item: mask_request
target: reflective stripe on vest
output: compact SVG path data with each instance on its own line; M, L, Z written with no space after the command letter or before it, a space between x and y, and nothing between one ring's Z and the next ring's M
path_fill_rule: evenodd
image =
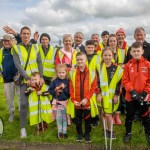
M112 100L114 96L117 84L120 80L123 74L123 71L121 67L119 66L117 66L117 68L109 85L108 87L108 79L106 67L105 63L103 63L102 66L102 68L100 68L100 64L97 69L99 73L100 85L101 93L103 98L104 104L103 102L103 107L107 109L108 107L109 109L109 104ZM108 110L107 114L108 113L112 113L112 110ZM114 107L114 109L113 112L115 109Z
M41 45L40 47L40 52L42 60L43 68L43 76L48 77L53 77L55 73L55 68L54 61L56 52L56 48L55 50L51 45L48 52L46 56L45 56Z
M30 119L30 125L34 125L40 123L38 122L44 121L48 123L52 122L53 121L52 118L52 112L50 102L47 96L40 96L39 100L38 97L36 93L36 91L35 91L30 94L28 99L29 103ZM48 90L48 86L47 85L43 85L41 91L43 92ZM39 106L39 111L38 109Z
M39 51L38 46L36 44L32 44L30 55L29 61L26 69L26 72L28 76L29 78L31 74L33 72L38 72L38 66L36 60L37 60L37 56ZM21 63L22 68L24 68L27 60L28 54L28 53L25 47L21 45L14 45L14 47L13 45L14 49L18 55L19 57L19 59Z
M90 60L90 65L87 59L86 64L88 67L89 68L93 70L95 70L98 63L99 64L101 61L101 59L100 55L94 55L91 61Z
M72 69L76 64L76 55L77 53L75 49L72 55ZM59 58L62 65L62 62L64 55L61 51L60 49L58 52L58 54Z
M99 44L99 45L102 51L104 49L104 45L101 41Z
M118 64L123 64L124 63L125 55L125 50L123 49L118 49L117 54L118 52Z
M94 116L98 115L98 110L96 100L96 94L94 93L90 100L91 113L91 117L96 117ZM70 99L69 104L69 106L67 106L71 108L67 108L70 110L68 111L67 111L71 116L73 119L75 116L74 108L75 110L74 105ZM94 81L96 74L95 70L89 69L90 75L89 74L90 79L89 86L89 90L90 90L92 82ZM74 70L71 74L71 80L73 84L74 91L74 95L75 97L75 92L76 88L75 90L75 84L76 70Z

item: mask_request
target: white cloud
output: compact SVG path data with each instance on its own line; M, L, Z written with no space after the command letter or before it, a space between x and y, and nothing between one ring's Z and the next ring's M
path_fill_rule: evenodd
M150 0L117 0L113 1L107 0L26 0L25 6L23 7L24 2L20 2L20 6L17 0L13 3L9 0L3 1L3 5L7 6L9 1L11 5L10 10L14 8L11 15L15 17L9 17L9 19L3 19L0 23L0 27L5 26L3 25L8 25L19 31L22 26L27 25L31 27L32 33L39 30L39 33L47 32L52 36L52 40L57 40L60 35L64 33L69 33L73 34L77 31L82 31L85 35L85 39L89 39L92 33L97 33L101 34L102 30L107 30L111 33L115 33L116 30L121 27L125 28L129 39L133 38L134 29L138 26L143 26L146 30L147 33L150 33L150 28L149 30L150 22L149 18L150 16L150 8L149 10ZM5 13L3 13L3 16L0 16L1 18L5 18ZM15 9L14 7L16 3L17 9ZM1 30L0 34L3 32Z

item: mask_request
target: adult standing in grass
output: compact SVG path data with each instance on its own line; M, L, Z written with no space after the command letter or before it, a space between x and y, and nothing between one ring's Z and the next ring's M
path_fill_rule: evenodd
M18 97L18 106L19 104L19 94L20 96L19 88L18 86L14 84L14 79L13 79L17 72L17 68L15 66L13 58L12 49L13 44L13 40L12 36L8 35L4 35L2 40L3 44L4 47L0 50L0 69L2 76L4 80L4 89L8 106L9 113L9 117L8 121L11 122L13 121L14 117L14 110L15 112L14 102L15 90Z
M25 94L25 90L27 87L28 84L30 87L30 77L32 72L39 72L41 77L43 76L43 71L42 62L40 54L38 45L34 44L31 44L30 40L31 34L30 28L25 26L21 30L20 37L21 35L22 42L17 45L14 45L14 54L13 56L16 67L21 75L22 75L24 79L23 80L24 84L22 85L20 85L20 120L21 130L20 134L21 138L25 138L27 137L27 133L25 128L26 124L27 113L28 103L28 98ZM26 68L25 70L25 65L27 61L28 56L29 56L29 60ZM42 78L41 78L40 82L41 86L44 81Z

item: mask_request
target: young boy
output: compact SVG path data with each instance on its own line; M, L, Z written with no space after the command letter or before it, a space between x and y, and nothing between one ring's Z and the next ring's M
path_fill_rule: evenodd
M91 69L95 70L98 63L99 64L101 61L101 56L97 54L96 55L94 41L92 40L87 40L85 44L85 47L87 59L86 64L89 69ZM94 126L98 126L99 122L97 121L99 121L99 117L97 116L93 118L91 118L91 125Z
M47 123L51 123L53 121L52 116L52 112L50 103L49 98L48 86L45 84L44 84L41 86L39 85L40 79L41 78L39 73L37 72L33 72L31 75L30 80L31 82L30 87L25 90L25 94L30 96L28 97L29 105L29 111L30 125L38 125L38 127L37 134L40 131L45 131L47 128Z
M87 58L85 53L81 52L80 52L76 54L77 68L71 73L70 88L70 94L71 100L74 104L75 108L75 121L77 133L78 134L76 140L77 141L81 142L84 135L86 143L92 142L91 141L90 135L91 129L91 115L92 117L98 114L98 110L96 110L97 114L94 115L93 112L95 111L92 103L96 97L94 95L97 85L97 79L96 75L95 70L90 69L86 66L86 62ZM85 125L85 132L83 135L82 128L82 120L84 117Z
M107 31L103 31L101 34L102 42L99 43L101 44L99 44L101 49L102 51L107 44L107 41L109 37L109 32Z
M132 44L131 48L131 52L130 52L133 58L125 65L123 79L123 84L126 90L126 93L125 98L127 103L126 106L127 113L126 116L125 125L126 129L126 133L123 140L126 144L127 143L130 141L132 134L132 122L134 118L135 113L138 109L140 112L140 117L142 120L142 124L144 125L146 137L149 145L150 143L150 125L149 110L148 101L150 101L150 95L149 97L150 89L150 62L149 62L142 56L143 52L143 45L140 43L136 42Z

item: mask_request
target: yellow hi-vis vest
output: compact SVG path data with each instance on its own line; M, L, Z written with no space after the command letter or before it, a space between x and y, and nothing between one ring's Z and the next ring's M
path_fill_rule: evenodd
M117 51L117 55L118 59L117 57L118 62L115 62L114 58L113 60L112 58L112 62L119 64L124 64L125 56L126 58L126 53L125 49L122 49L118 48Z
M39 72L38 69L38 65L36 61L37 60L37 56L39 52L39 49L37 44L32 44L30 55L28 64L27 65L26 72L28 76L29 77L30 77L32 72ZM25 47L21 45L14 45L14 47L13 45L14 49L18 55L21 63L22 68L25 68L26 60L27 62L28 53ZM24 81L25 82L26 82L25 78Z
M52 116L52 110L49 98L49 96L38 96L36 93L36 91L35 91L31 92L31 93L28 98L29 106L29 111L30 125L35 125L43 121L45 121L47 123L51 123L53 121ZM41 91L44 92L48 90L48 86L44 84L42 87Z
M118 65L114 75L113 74L113 78L112 78L110 83L108 86L108 79L106 67L105 62L104 64L103 62L102 67L101 69L99 64L97 67L97 68L99 75L100 86L101 94L103 99L101 104L97 104L101 106L102 106L104 111L107 113L112 113L118 109L119 103L119 99L118 97L118 102L117 104L113 104L112 101L113 97L114 97L117 84L120 80L122 77L123 73L123 69L119 66Z
M77 53L75 49L72 55L72 69L76 64L76 55ZM59 49L58 54L58 55L60 59L61 64L63 64L62 60L63 60L64 55Z
M99 45L101 49L101 52L104 48L104 46L103 42L100 42Z
M41 59L42 57L43 71L43 76L48 77L53 77L55 73L55 67L54 62L56 51L51 45L49 49L49 50L46 56L44 54L42 47L42 45L39 46L40 51Z
M90 65L87 59L86 64L89 69L95 70L98 63L99 65L101 61L101 56L99 55L94 55L91 61L90 60Z
M98 109L96 99L96 94L94 93L90 100L91 117L96 117L94 116L98 115ZM71 115L71 118L75 118L75 108L74 103L70 100L72 99L69 99L67 107L67 113ZM91 85L94 79L96 74L95 69L94 70L90 69L89 68L90 74L90 78L89 87L88 87L90 91ZM75 89L76 91L75 87L75 83L76 85L75 80L76 75L76 71L75 69L72 73L71 71L71 77L70 77L73 84L74 92L74 96L75 94Z

